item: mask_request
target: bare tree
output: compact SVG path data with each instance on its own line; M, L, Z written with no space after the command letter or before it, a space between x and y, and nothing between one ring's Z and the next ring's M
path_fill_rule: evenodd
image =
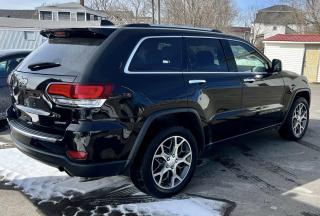
M164 14L165 22L172 24L188 25L202 27L206 27L215 28L223 30L228 27L229 27L234 18L236 14L236 11L232 0L164 0Z
M96 10L99 10L105 12L108 19L116 24L123 24L135 22L140 22L140 18L143 17L147 16L150 12L151 6L151 4L149 0L116 0L90 0L88 5L92 8Z
M121 4L123 5L123 9L124 8L128 11L132 10L134 14L134 18L136 22L138 22L140 17L144 17L150 14L151 5L151 1L141 0L122 0Z
M112 8L114 8L114 3L117 1L111 0L90 0L89 5L92 8L96 10L107 11L108 11Z
M320 1L318 0L306 0L306 15L308 22L310 22L312 25L315 33L320 33Z

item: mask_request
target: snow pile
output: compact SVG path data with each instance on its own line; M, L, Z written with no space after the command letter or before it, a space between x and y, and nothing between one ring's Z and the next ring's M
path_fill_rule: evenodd
M74 177L70 177L54 168L41 163L25 155L17 150L18 149L4 149L0 150L0 181L2 180L21 189L21 190L32 198L41 200L40 202L48 201L56 203L55 198L67 198L72 199L74 192L87 193L101 189L109 188L112 189L121 187L130 184L127 178L118 176L100 179L92 181L82 181L82 178ZM89 215L100 214L102 209L106 215L119 215L132 213L132 215L179 216L215 216L222 215L228 204L224 202L198 197L193 197L184 199L171 199L153 202L125 204L117 205L105 205L101 206L95 205ZM85 213L86 210L76 206L75 214ZM132 196L142 195L137 193ZM142 198L140 202L145 202Z
M4 180L13 185L22 189L22 191L32 198L43 200L48 200L54 197L71 198L69 191L70 192L75 191L83 194L103 188L114 187L118 187L127 183L128 183L128 178L118 176L105 178L93 181L82 182L83 178L74 177L70 177L54 168L39 162L27 156L15 149L2 149L0 152L0 180Z
M194 215L203 216L215 216L221 215L221 211L223 210L225 203L213 200L210 200L202 198L188 198L190 199L174 200L169 200L156 202L135 204L121 205L116 208L120 209L124 209L120 212L131 212L139 213L143 215L167 215L196 216Z
M5 148L11 147L11 145L7 143L1 142L0 140L0 149Z

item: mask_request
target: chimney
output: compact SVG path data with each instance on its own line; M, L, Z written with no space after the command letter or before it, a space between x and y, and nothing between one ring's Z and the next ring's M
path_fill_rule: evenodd
M84 6L84 0L80 0L80 5Z

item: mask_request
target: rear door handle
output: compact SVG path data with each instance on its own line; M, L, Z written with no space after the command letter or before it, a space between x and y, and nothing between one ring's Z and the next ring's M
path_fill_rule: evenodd
M243 79L243 82L246 83L252 83L256 81L256 79L252 78L247 78Z
M206 82L206 80L189 80L189 84L205 84Z

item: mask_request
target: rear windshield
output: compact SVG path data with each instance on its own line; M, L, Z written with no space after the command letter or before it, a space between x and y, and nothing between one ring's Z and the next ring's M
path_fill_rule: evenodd
M18 68L17 71L28 72L46 74L69 75L75 76L82 73L85 68L90 62L91 58L105 39L89 38L52 38L47 41L36 50L29 55ZM42 63L52 63L61 65L57 67L47 68L31 71L27 66L40 64Z

